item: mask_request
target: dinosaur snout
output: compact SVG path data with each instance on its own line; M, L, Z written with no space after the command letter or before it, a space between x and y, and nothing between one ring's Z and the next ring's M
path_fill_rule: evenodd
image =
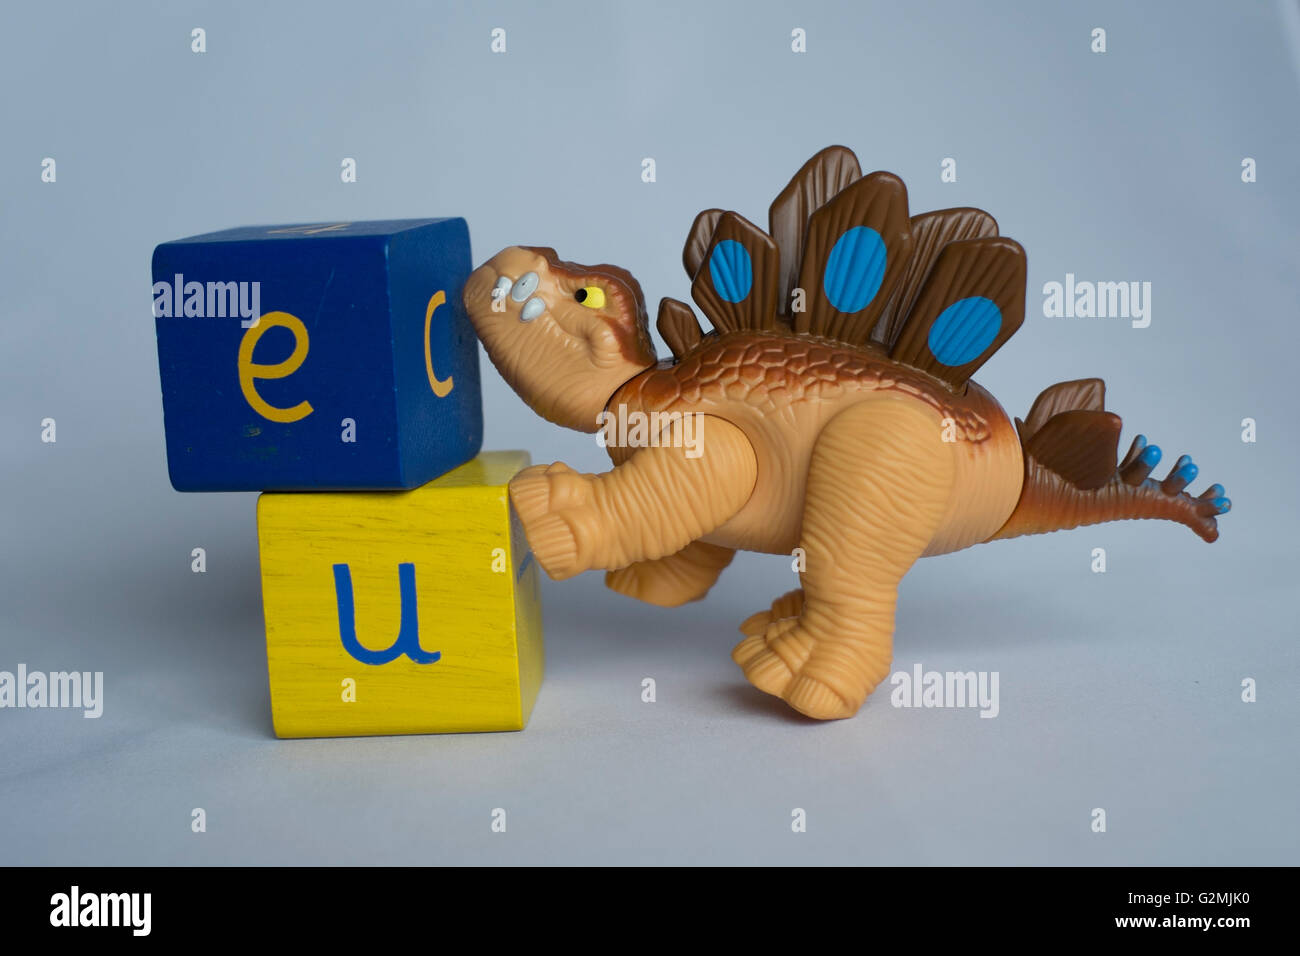
M534 252L518 247L508 247L472 273L466 284L463 297L467 312L480 336L488 321L532 322L545 313L549 306L545 292L541 287L546 267L545 260Z

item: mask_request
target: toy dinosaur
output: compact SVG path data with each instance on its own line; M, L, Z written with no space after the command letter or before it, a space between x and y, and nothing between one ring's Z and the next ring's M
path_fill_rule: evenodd
M649 415L661 430L634 442L607 443L615 468L600 475L580 474L561 463L530 468L511 481L510 494L538 562L556 580L600 567L615 591L667 607L704 597L737 549L803 555L802 586L744 621L733 657L753 684L813 718L849 718L890 671L897 585L916 559L998 539L1120 519L1163 518L1183 523L1209 542L1217 537L1216 517L1231 507L1219 484L1192 498L1185 490L1198 468L1184 455L1162 482L1149 477L1162 452L1139 434L1121 463L1117 457L1121 418L1104 409L1101 379L1062 382L1041 392L1025 419L1012 422L992 395L969 379L1024 322L1025 252L981 209L956 208L909 216L905 184L887 171L863 176L851 150L831 146L808 161L770 206L770 235L734 212L708 209L696 217L683 253L693 297L715 329L704 335L686 303L662 299L656 324L674 359L657 363L640 285L621 267L564 263L550 247L508 247L470 275L463 293L468 314L493 363L528 406L551 422L593 433L615 413ZM684 431L691 422L699 435L693 455Z

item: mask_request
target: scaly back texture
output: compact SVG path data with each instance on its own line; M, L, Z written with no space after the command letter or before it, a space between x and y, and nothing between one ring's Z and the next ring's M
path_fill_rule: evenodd
M853 346L882 348L891 359L925 372L956 392L1011 337L1024 321L1026 262L1023 248L1013 240L999 236L995 219L979 209L957 208L910 216L904 182L887 171L862 175L856 156L846 147L832 146L810 158L771 204L768 233L736 213L713 208L700 213L691 227L682 258L692 282L690 294L718 332L783 330ZM661 304L657 328L678 358L699 343L702 335L687 304L666 298Z

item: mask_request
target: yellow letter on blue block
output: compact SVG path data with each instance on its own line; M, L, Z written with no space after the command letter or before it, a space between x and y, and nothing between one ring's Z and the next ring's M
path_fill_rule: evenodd
M258 523L273 723L279 737L306 737L519 730L525 727L543 676L543 651L537 568L508 498L507 482L530 461L526 452L490 452L415 490L403 492L269 493L258 498Z

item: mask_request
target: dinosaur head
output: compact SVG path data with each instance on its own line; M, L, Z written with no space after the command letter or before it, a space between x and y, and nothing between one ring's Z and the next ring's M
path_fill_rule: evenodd
M559 260L553 249L538 247L508 247L472 273L466 283L463 298L468 315L492 362L510 385L531 408L549 421L585 432L597 432L599 415L616 388L656 362L642 292L636 280L625 270L611 265L584 266Z

